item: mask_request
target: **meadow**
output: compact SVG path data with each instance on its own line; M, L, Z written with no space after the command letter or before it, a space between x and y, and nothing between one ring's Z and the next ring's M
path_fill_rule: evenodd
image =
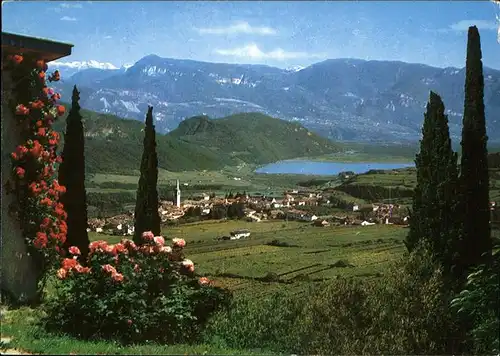
M408 229L392 225L316 227L304 222L271 220L256 223L233 220L209 221L165 227L162 232L166 238L184 238L187 243L185 251L187 257L195 263L197 274L214 279L216 284L230 289L238 296L259 297L276 290L289 290L293 293L299 293L312 284L346 276L373 278L379 277L390 262L402 256L404 250L403 239ZM252 235L247 239L225 241L216 239L238 229L249 229ZM102 239L117 243L121 237L90 233L91 240Z

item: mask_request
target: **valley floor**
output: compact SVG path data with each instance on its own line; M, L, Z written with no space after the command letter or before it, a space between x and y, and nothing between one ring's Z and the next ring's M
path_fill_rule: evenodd
M343 276L375 278L381 275L390 263L402 255L404 251L403 239L408 230L400 226L389 225L316 227L304 222L274 220L258 222L248 222L236 220L213 220L164 228L162 232L167 239L182 238L188 242L184 253L194 262L197 274L207 276L219 285L233 290L236 295L250 296L256 298L277 290L288 290L292 293L299 293L313 283L319 283ZM237 229L248 229L251 233L250 237L237 240L222 241L215 239ZM90 233L91 240L104 239L114 243L120 241L121 237Z

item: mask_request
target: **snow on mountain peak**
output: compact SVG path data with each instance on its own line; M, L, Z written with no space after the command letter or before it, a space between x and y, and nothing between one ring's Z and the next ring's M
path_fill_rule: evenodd
M58 67L63 67L75 69L79 70L91 68L113 70L120 69L109 62L100 62L93 60L88 61L81 61L63 62L55 61L50 63L51 66Z
M305 68L304 66L303 66L298 65L294 66L286 68L286 71L293 72L297 72Z

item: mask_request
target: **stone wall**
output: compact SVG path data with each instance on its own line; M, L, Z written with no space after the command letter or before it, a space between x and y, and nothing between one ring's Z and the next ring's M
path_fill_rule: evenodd
M15 196L13 193L9 194L7 186L11 176L12 169L10 153L14 151L17 145L21 143L19 129L12 114L8 105L11 93L11 82L9 73L2 70L1 139L1 195L2 215L1 226L2 232L1 261L0 265L1 271L1 286L2 294L6 293L11 297L19 301L31 301L36 297L37 285L37 275L35 265L33 259L27 253L27 248L17 219L10 211L9 207L15 200Z

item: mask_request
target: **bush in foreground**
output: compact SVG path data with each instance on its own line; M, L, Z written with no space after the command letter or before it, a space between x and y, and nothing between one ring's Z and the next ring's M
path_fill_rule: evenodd
M233 302L232 308L217 313L206 328L205 335L207 341L234 348L264 348L271 351L305 354L447 354L454 350L455 321L449 305L451 294L444 287L441 270L437 268L429 254L418 250L400 263L395 264L388 274L378 279L368 279L342 278L331 281L326 285L314 288L298 296L293 296L282 293L257 301L246 300Z
M172 247L164 245L164 238L147 232L143 234L144 244L138 247L130 240L125 239L115 245L109 245L104 241L94 241L89 246L89 255L84 268L78 260L79 250L73 246L70 250L74 257L64 259L57 273L60 280L57 285L55 296L48 301L46 307L47 316L43 320L44 326L50 331L59 331L84 339L112 339L127 343L136 343L148 340L163 343L187 342L195 339L212 313L229 302L230 296L225 290L212 286L208 278L195 279L194 274L194 265L190 260L184 259L182 249L185 244L184 240L174 238Z
M492 260L487 264L481 265L468 275L466 284L463 289L452 302L452 308L456 311L459 316L464 317L471 321L471 328L468 336L472 343L474 354L498 354L500 351L500 250L496 250L492 256Z

